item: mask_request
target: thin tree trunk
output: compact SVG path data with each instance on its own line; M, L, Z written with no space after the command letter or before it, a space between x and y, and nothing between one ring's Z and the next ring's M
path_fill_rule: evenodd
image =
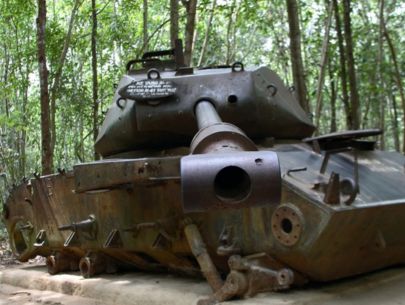
M197 4L197 0L191 0L185 1L181 0L186 9L187 17L185 32L185 44L184 57L185 65L189 67L192 63L193 45L195 29L196 13Z
M385 131L385 112L386 110L384 98L381 100L379 100L380 104L379 103L380 108L379 119L379 128L384 131ZM384 132L380 137L380 143L379 148L382 150L386 149L385 148L385 141Z
M10 58L7 46L4 43L4 59L5 65L3 79L4 80L3 84L8 85L8 79L10 62ZM9 99L7 95L4 100L5 100L5 109L6 117L9 118Z
M29 83L29 79L31 68L30 66L31 64L30 60L26 62L25 73L25 77L24 94L22 102L22 108L23 118L22 118L24 126L28 125L27 112L28 99ZM27 159L26 152L26 143L27 131L24 127L21 132L20 151L19 166L20 164L20 176L21 176L25 177L26 173L26 163ZM30 40L30 38L28 35L28 40Z
M371 105L371 101L374 99L369 95L365 97L365 108L363 112L362 124L362 128L365 129L367 128L368 124L368 116L370 112Z
M45 41L46 15L46 0L38 0L38 14L36 22L37 26L37 45L38 49L37 51L39 71L40 86L41 116L41 156L42 174L50 174L53 170L53 156L51 146L50 112L48 85L48 74L45 49L46 48Z
M335 81L334 76L334 72L332 69L332 64L330 58L329 61L328 68L329 72L329 76L331 87L331 95L330 99L331 109L331 117L330 132L334 132L337 131L336 114L336 102L337 98Z
M397 87L399 91L402 106L403 114L403 123L405 127L405 99L404 90L402 85L401 74L400 72L395 49L386 27L385 22L384 23L384 35L388 44L390 52L391 57L394 65L394 78L396 82ZM403 143L402 152L405 153L405 131L403 131Z
M269 21L271 27L271 31L274 35L274 39L276 43L278 50L276 55L278 59L277 62L279 69L283 71L284 77L283 77L286 82L289 82L290 75L289 70L290 72L290 61L288 52L288 48L282 36L284 36L280 32L280 28L274 24L274 17L271 17ZM273 6L274 5L270 4L269 13L280 18L282 23L286 23L285 17L285 13L283 7L278 8L280 9L275 8L274 7L275 11L273 11Z
M398 118L398 114L397 107L396 98L395 94L391 94L392 106L393 113L392 116L393 131L394 135L394 140L395 150L399 152L400 152L400 140L399 133Z
M233 20L234 12L236 4L236 0L233 0L233 1L230 7L229 15L228 19L226 40L227 44L226 45L227 49L226 56L226 64L228 65L230 64L231 50L231 32Z
M171 45L173 49L175 46L175 42L179 37L179 11L178 4L179 0L170 0L170 33Z
M350 4L350 0L343 0L344 22L344 35L346 46L346 54L348 71L350 95L350 106L352 121L352 129L360 129L360 104L359 97L357 89L356 75L355 68L355 62L353 52L352 34L351 27L351 19L350 15L351 9Z
M249 46L253 45L254 40L256 36L257 29L257 25L254 25L250 31L249 32L249 37L244 41L246 41L246 45L250 45ZM245 62L247 57L250 55L249 50L248 49L248 52L244 53L242 58L239 60L243 63ZM288 57L286 61L287 69L288 67ZM236 54L233 54L233 58L235 55Z
M93 110L93 116L92 114L93 122L93 141L95 142L97 138L98 132L98 85L97 62L97 17L96 4L96 0L92 0L92 24L91 43L92 65L92 88ZM96 160L99 159L98 153L94 152L94 157Z
M379 25L378 48L377 65L378 69L379 87L380 87L379 94L379 126L381 130L385 130L385 105L384 101L385 85L383 73L383 46L384 24L384 0L380 0L380 4L379 17L380 20ZM380 147L383 151L385 148L385 138L383 132L380 137Z
M120 39L116 39L115 41L114 39L114 67L120 66L121 65L122 51L122 47ZM117 27L118 21L118 17L117 6L120 4L117 4L117 0L114 0L113 9L113 25L114 31L118 31L118 25ZM148 40L146 43L147 46L148 42Z
M322 98L323 88L325 76L325 72L327 64L328 54L329 36L332 17L332 13L333 5L332 1L330 1L327 8L327 21L326 21L324 37L322 47L320 63L320 70L317 84L316 103L316 115L315 113L317 131L319 131L320 117L322 106Z
M197 66L201 66L203 62L206 51L208 44L209 36L212 23L216 6L217 1L215 0L213 0L213 1L209 18L206 25L206 30L202 46L202 48L198 62Z
M289 27L290 45L291 58L293 75L294 84L296 88L299 103L306 112L310 112L310 108L307 94L307 90L305 80L305 76L302 59L301 50L301 37L299 25L298 14L298 9L296 0L286 0L287 6Z
M168 23L172 20L170 18L166 20L158 26L155 29L149 36L147 40L147 43L152 51L155 47L155 45L151 45L151 40L157 33L158 35L156 40L159 41L160 30ZM135 57L136 58L140 57L143 53L144 51L142 47L141 49L139 49Z
M241 5L237 5L235 14L235 18L233 24L232 37L232 41L230 59L230 63L235 62L235 58L237 50L237 42L236 38L237 28L237 24L240 13Z
M56 136L56 102L60 88L60 83L62 75L63 68L66 58L67 53L70 45L76 15L81 3L80 4L81 0L76 0L70 16L69 24L68 25L68 29L64 43L55 75L53 84L50 91L50 103L51 121L50 121L52 133L51 134L51 146L52 154L54 154L57 134Z
M343 37L341 28L341 24L338 4L336 0L332 0L334 8L335 18L336 29L338 41L339 54L340 64L340 74L342 90L342 99L345 111L346 117L346 129L353 129L352 117L351 115L349 99L347 84L346 60L345 51L343 41Z
M23 71L22 58L22 54L20 50L20 45L29 45L29 35L28 38L28 42L26 41L21 42L19 36L18 25L13 22L15 33L16 57L17 70L18 70L20 79L19 86L16 93L17 99L22 100L22 104L21 111L23 118L23 126L26 126L25 118L26 114L26 107L28 100L29 73L27 68L25 74ZM26 158L25 153L25 128L20 131L11 129L9 132L9 137L8 137L11 141L10 146L14 146L14 148L17 152L18 156L18 170L16 173L18 177L24 176L25 168L25 162ZM19 106L18 104L15 106Z
M148 50L148 2L147 0L143 0L143 48L144 50Z

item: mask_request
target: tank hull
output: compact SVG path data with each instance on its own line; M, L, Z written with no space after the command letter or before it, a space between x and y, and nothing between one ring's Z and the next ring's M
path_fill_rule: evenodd
M57 254L69 257L72 262L78 262L83 256L97 255L117 266L151 270L168 269L182 273L199 274L200 270L184 232L185 218L197 225L212 261L221 274L229 273L228 258L235 254L246 256L263 253L307 279L318 281L328 281L366 272L405 262L405 239L403 235L405 211L405 174L399 170L403 157L397 154L377 151L364 152L358 157L359 169L360 193L353 204L328 204L324 202L325 193L315 188L321 178L340 168L342 174L352 175L350 169L353 165L350 153L344 153L332 158L325 173L319 174L324 156L314 153L306 144L280 144L271 149L277 152L280 160L282 179L281 205L212 211L201 213L184 213L182 205L181 176L181 156L173 157L104 160L75 166L73 171L50 176L38 177L22 184L13 191L7 203L4 215L14 251L24 261L37 255L48 256ZM74 225L91 217L95 218L90 229ZM390 194L380 191L395 182L395 188ZM71 225L69 230L60 229L67 225ZM367 166L371 162L378 164L373 167ZM298 165L307 170L297 170Z

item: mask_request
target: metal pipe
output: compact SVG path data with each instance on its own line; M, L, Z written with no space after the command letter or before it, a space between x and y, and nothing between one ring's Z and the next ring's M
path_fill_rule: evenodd
M56 253L58 254L48 256L46 260L46 263L48 271L51 275L57 274L57 273L65 271L76 271L78 268L79 261L76 257L64 255L60 253Z
M92 256L87 256L80 259L79 266L80 271L81 275L85 278L89 278L106 271L106 262L103 257L102 257L98 255L90 255Z
M222 121L216 110L214 106L211 102L203 100L199 102L198 102L195 108L195 113L197 120L198 128L200 129L216 124L221 123Z
M198 229L195 224L191 223L186 225L184 229L185 235L186 237L192 252L199 264L201 269L201 271L214 292L218 290L223 286L223 282L219 274L206 249L206 246Z

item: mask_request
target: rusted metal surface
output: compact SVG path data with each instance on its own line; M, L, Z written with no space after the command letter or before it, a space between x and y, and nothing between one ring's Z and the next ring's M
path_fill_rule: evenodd
M370 150L374 149L375 141L363 140L358 140L361 138L373 136L377 136L382 134L382 129L366 129L364 130L354 130L339 132L335 132L327 135L323 135L315 137L302 139L303 141L312 145L315 151L320 152L320 149L328 151L329 150L337 149L341 148L350 147L355 148L361 150Z
M279 77L272 71L265 67L255 68L245 68L239 64L233 67L227 67L208 69L193 69L192 73L177 73L182 69L174 70L167 66L158 65L153 66L153 62L148 62L143 69L131 71L123 77L119 84L111 106L106 116L105 121L99 131L99 136L95 145L96 151L105 157L113 156L117 153L148 149L166 149L181 146L188 146L198 130L196 119L196 105L202 100L211 102L224 122L232 124L239 128L250 138L260 138L271 137L295 139L300 139L311 135L314 128L307 115L297 104L294 97ZM131 84L148 80L147 73L152 67L158 71L160 79L169 82L176 87L176 94L161 99L135 100L119 95L120 90ZM155 53L155 58L148 57L147 60L160 60L159 55ZM149 88L145 82L144 91L149 91L154 88Z
M96 147L108 159L74 166L72 171L61 171L57 174L41 177L37 175L14 188L3 209L12 248L20 260L25 261L37 255L45 256L50 274L80 269L84 277L125 269L167 271L196 276L204 276L214 290L213 295L200 304L209 304L237 297L249 297L262 291L286 289L310 281L327 281L350 276L405 262L405 238L403 234L405 213L405 156L395 153L378 151L358 137L377 135L379 131L350 132L307 139L305 144L298 139L310 135L313 128L288 90L277 76L267 68L247 69L239 63L232 67L178 72L162 66L157 67L160 78L176 83L176 94L157 99L135 101L128 98L116 103L120 97L117 92ZM132 82L145 79L153 58L149 58L146 70L132 71L123 78L118 90Z
M144 184L151 184L168 180L175 180L180 179L179 171L180 157L166 157L162 165L162 158L144 158L125 160L126 159L105 160L98 162L81 164L74 166L75 192L81 192L92 191L115 188L135 183Z
M266 206L270 204L278 204L281 193L281 184L279 167L277 155L272 152L261 152L220 153L216 154L194 155L183 157L181 162L182 190L182 201L185 212L199 212L222 208L226 209L259 206Z
M192 223L188 223L191 221L186 221L184 231L191 250L198 262L202 273L211 287L214 292L218 290L223 286L223 282L220 275L211 259L201 235L196 225Z

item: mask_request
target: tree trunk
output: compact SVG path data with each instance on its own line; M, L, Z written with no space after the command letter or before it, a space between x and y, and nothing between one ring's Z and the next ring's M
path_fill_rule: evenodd
M25 81L24 89L24 93L22 101L23 125L26 126L28 125L27 110L29 94L29 80L31 68L31 62L27 60L26 64L24 77ZM26 152L26 145L27 131L24 127L21 132L20 145L20 151L19 164L20 176L26 177L26 163L27 159ZM28 40L30 40L30 37L28 37Z
M98 85L97 62L97 17L96 4L96 0L92 0L92 22L91 43L92 65L92 88L93 110L93 116L92 114L93 122L93 141L95 142L97 138L98 132ZM98 154L94 151L94 157L97 161L99 158Z
M353 54L353 48L351 26L351 20L350 15L351 9L350 4L350 0L343 0L344 22L344 37L346 45L346 54L348 71L350 95L350 106L352 122L352 129L360 129L360 104L359 97L357 89L356 74L355 69L355 62Z
M181 0L186 8L187 19L186 23L185 36L185 46L184 55L185 65L189 67L192 63L193 45L195 28L196 12L197 4L197 0L191 0L185 1Z
M319 133L320 116L322 108L322 97L326 66L327 66L328 53L329 37L332 16L333 2L329 2L327 9L327 21L326 21L324 37L322 47L320 63L320 68L318 80L317 84L316 103L316 112L315 116L316 120L316 126Z
M7 46L5 43L3 48L4 52L4 60L5 64L3 80L4 79L3 85L8 85L8 79L10 62L10 58ZM5 104L4 102L5 108L5 113L7 118L9 118L9 99L7 95L5 99L4 98Z
M329 72L329 76L331 87L331 95L330 99L331 109L331 118L330 131L331 133L337 131L336 114L336 100L337 98L335 81L334 76L334 72L332 69L332 64L330 58L329 61L328 68Z
M212 23L216 6L217 1L215 0L213 0L213 1L209 18L206 25L206 30L202 46L202 48L198 62L197 66L202 66L204 58L208 44L209 36Z
M332 0L334 8L335 18L336 29L338 41L339 54L340 66L340 74L342 90L342 99L345 111L346 117L346 129L353 129L352 117L351 115L349 99L347 84L346 60L345 51L343 41L343 37L341 28L341 24L338 4L336 0Z
M270 28L270 32L273 32L275 42L278 49L276 52L275 56L277 56L277 60L276 60L279 71L283 71L283 78L286 82L290 76L290 60L288 50L285 45L285 42L283 38L282 30L279 26L275 24L274 19L280 19L281 24L286 22L284 8L282 7L279 8L275 7L273 12L273 6L271 4L268 12L271 17L269 21Z
M307 94L307 90L305 82L305 77L302 59L301 50L301 43L299 23L298 16L298 9L296 0L286 0L287 5L288 17L289 28L290 44L290 48L292 67L294 85L295 85L298 97L299 102L302 107L306 112L310 112L310 108Z
M62 50L52 86L50 92L50 110L51 114L50 118L51 118L50 122L51 126L51 145L52 155L54 152L56 141L56 136L57 138L56 131L56 101L58 97L58 93L60 88L60 83L62 75L63 68L66 58L67 53L70 45L72 33L76 15L80 5L80 0L76 0L73 8L71 13L69 22L68 29Z
M385 113L386 109L385 104L385 98L381 99L383 100L378 100L380 101L379 114L379 128L384 131L385 131ZM382 135L381 133L379 144L380 142L379 148L382 150L386 149L385 148L385 142L384 132Z
M175 42L179 37L179 21L178 2L180 0L170 0L170 33L171 45L173 49L175 46Z
M363 113L362 124L361 122L363 130L364 129L366 129L368 125L368 116L370 112L371 105L371 101L375 98L374 97L369 95L365 97L365 105Z
M384 35L388 44L391 56L394 66L394 78L396 82L397 87L399 91L402 106L403 114L403 123L405 127L405 97L403 87L402 85L401 74L400 72L395 49L387 29L385 23L384 24ZM405 131L403 131L403 143L402 152L405 153Z
M122 43L121 39L114 39L113 44L114 42L114 59L113 61L114 67L120 66L121 65L122 51ZM118 12L118 8L119 4L117 0L114 0L113 7L113 28L116 33L118 30L118 17L119 19ZM145 43L148 44L148 41Z
M143 0L143 50L148 50L148 2L147 0Z
M378 70L378 78L380 90L378 95L379 105L379 126L381 130L385 130L385 105L384 101L385 97L384 98L385 92L385 85L383 73L383 60L384 56L383 47L384 25L384 0L380 0L380 5L379 16L380 20L379 25L378 48L377 66ZM380 149L385 150L385 142L384 133L382 133L380 137Z
M37 28L37 51L39 70L40 87L41 121L41 156L42 174L50 174L53 170L53 156L51 146L50 106L49 103L48 80L48 74L45 49L46 48L45 41L46 13L46 0L38 0L38 14L36 22Z
M53 158L51 146L51 137L50 114L49 103L48 80L48 69L46 65L45 42L46 12L46 0L38 0L37 34L38 57L39 79L41 102L41 156L42 174L50 174L53 170Z
M233 17L235 9L236 4L236 0L233 0L232 5L231 3L229 14L227 28L226 43L227 41L226 50L227 50L226 55L226 64L229 65L231 60L230 58L231 56L231 32L233 20Z
M393 113L392 114L392 122L393 128L394 140L395 150L399 152L400 152L400 142L398 120L398 115L396 99L395 94L391 94L392 106Z

